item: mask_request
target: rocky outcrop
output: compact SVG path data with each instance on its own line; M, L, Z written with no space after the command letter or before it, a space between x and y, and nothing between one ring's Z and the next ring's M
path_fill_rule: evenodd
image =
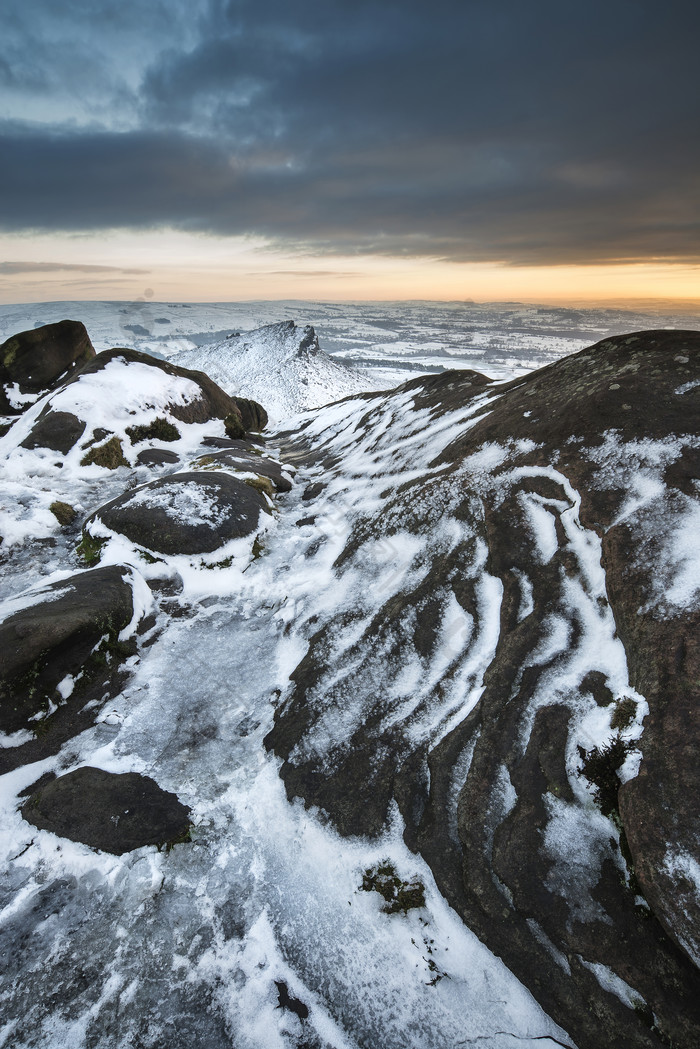
M137 652L137 634L145 625L135 613L133 594L133 570L120 566L109 566L77 574L22 596L13 603L21 606L0 623L0 731L10 734L29 730L28 738L19 745L0 750L0 773L55 753L63 743L92 722L95 713L90 709L95 700L104 700L118 691L125 681L124 662Z
M183 423L203 423L215 418L223 419L232 412L242 418L242 413L234 399L227 394L203 372L178 366L131 349L117 348L100 352L74 379L79 380L81 376L99 373L114 360L137 363L159 370L169 376L187 379L195 383L199 390L196 396L187 399L186 403L174 403L167 406L168 414ZM264 414L264 409L256 404L259 413ZM253 409L247 409L247 417L251 417Z
M135 773L113 773L87 766L53 779L34 790L21 809L24 818L35 826L76 842L117 855L149 845L168 846L188 838L190 825L190 810L182 805L175 794L162 790L151 778Z
M96 510L86 522L86 532L100 535L95 526L98 521L112 531L124 535L134 543L156 553L168 555L211 553L231 540L249 535L257 530L261 514L269 508L261 494L244 481L223 472L194 471L172 474L127 492Z
M700 422L700 334L661 330L611 339L526 377L497 387L475 373L455 372L413 380L385 399L366 397L353 416L353 455L362 445L381 476L383 447L392 481L357 519L334 568L340 578L356 570L381 542L390 560L409 535L420 541L407 586L387 583L387 595L367 619L350 605L319 623L266 743L281 759L287 792L325 810L344 834L377 834L395 800L406 823L405 839L427 859L445 896L583 1049L696 1045L700 1039L699 907L700 753L697 580L693 575ZM304 429L288 438L301 464L331 476L339 462L334 434L304 440ZM451 431L453 435L433 458L424 458L420 428Z
M128 349L111 349L94 356L66 380L63 385L43 406L27 417L31 427L20 446L29 450L45 448L67 455L80 441L83 449L106 437L114 437L129 445L178 441L181 435L177 424L199 424L219 419L234 420L239 436L245 436L248 429L259 431L266 425L267 419L264 409L254 401L232 398L203 373L175 366L159 359ZM114 392L124 380L118 373L124 368L134 373L127 404L116 401ZM111 429L105 429L104 422L111 423Z
M256 401L241 397L233 396L232 399L240 416L242 425L246 432L259 432L265 429L268 424L268 415L264 408Z
M28 403L32 403L32 397L22 406L22 395L43 393L54 388L66 379L74 371L95 357L95 352L84 325L78 321L66 320L46 325L14 335L0 346L0 410L9 414L19 414ZM11 386L20 394L19 400L12 396Z
M67 454L82 436L86 428L86 423L71 412L54 411L47 407L42 412L30 433L21 444L21 447L29 449L44 448Z

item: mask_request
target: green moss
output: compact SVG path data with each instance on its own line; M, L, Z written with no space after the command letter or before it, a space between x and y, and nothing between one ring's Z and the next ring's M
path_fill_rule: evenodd
M224 425L226 434L229 438L236 439L244 438L246 432L240 417L237 413L232 412L224 418Z
M209 570L220 569L224 569L229 567L233 564L234 558L232 555L217 562L207 562L203 560L200 563L202 568Z
M147 425L141 425L126 428L125 432L129 437L132 445L148 439L159 440L165 442L171 442L179 440L181 436L180 432L176 426L163 417L157 417L154 421Z
M115 469L121 466L130 466L129 461L124 457L122 445L120 439L115 435L103 444L92 447L81 459L81 466L96 465L108 469Z
M139 551L139 555L144 562L151 565L159 563L165 563L165 558L159 557L153 555L146 550Z
M56 518L61 526L66 527L73 523L78 513L71 505L61 501L54 501L49 508Z
M611 727L615 730L621 731L627 728L634 722L637 712L637 703L630 697L625 697L624 699L618 700L611 718Z
M177 845L191 843L192 841L192 833L193 825L190 823L182 833L166 842L158 845L158 852L164 847L167 854Z
M100 560L103 547L107 544L107 540L92 536L89 532L83 531L82 539L76 548L76 551L81 560L88 566L96 565Z
M417 878L410 881L404 881L400 879L394 866L390 861L386 860L374 867L365 870L360 888L364 891L377 891L385 901L382 911L388 914L402 913L406 914L409 910L425 907L425 888L421 881Z
M259 559L265 552L265 548L263 543L260 538L256 535L252 548L252 554L253 560Z
M6 343L3 349L3 364L7 369L16 360L19 344L16 339L9 339Z
M245 478L243 482L260 493L268 496L272 499L274 497L275 491L271 479L262 475L259 475L255 478Z
M623 763L632 746L624 741L618 734L605 746L586 751L580 745L578 749L582 762L577 774L584 776L595 788L594 799L603 814L613 819L617 826L620 826L618 806L618 794L620 783L617 771Z

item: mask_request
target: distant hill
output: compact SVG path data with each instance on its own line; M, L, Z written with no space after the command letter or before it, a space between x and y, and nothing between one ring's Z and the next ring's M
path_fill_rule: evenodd
M321 350L315 330L309 325L301 327L289 320L239 334L235 333L215 345L182 351L175 356L178 365L204 371L228 393L263 401L272 422L276 422L291 415L324 405L345 396L365 391L373 385L368 378L349 366L335 360Z

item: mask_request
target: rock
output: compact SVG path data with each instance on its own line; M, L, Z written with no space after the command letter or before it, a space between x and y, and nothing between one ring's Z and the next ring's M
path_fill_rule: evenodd
M287 492L291 490L293 484L283 474L283 467L280 463L265 456L235 449L223 449L219 451L209 452L197 459L197 466L214 466L219 465L228 470L255 474L270 479L278 492Z
M20 446L28 449L45 448L66 454L77 442L85 431L86 423L72 413L47 409L41 414L28 435Z
M232 539L253 534L257 530L261 513L267 510L268 505L261 495L243 481L222 472L208 473L203 471L171 474L130 491L106 504L93 513L86 523L86 532L90 532L90 523L98 519L111 530L124 535L133 542L154 552L168 555L211 553Z
M360 514L333 569L340 575L363 564L366 546L382 542L389 558L407 532L423 541L406 585L379 600L372 618L344 606L318 626L265 744L280 757L287 794L326 811L342 834L380 834L394 802L404 818L406 842L426 858L441 891L467 923L526 985L581 1049L700 1045L700 827L700 613L695 599L670 599L685 562L669 567L668 541L679 521L696 520L700 460L694 450L700 430L700 333L664 330L616 337L500 387L475 373L451 372L412 380L387 397L366 397L367 411L354 422L353 455L366 446L375 475L382 476L381 441L391 452L381 506ZM406 393L422 419L472 418L432 459L419 449L417 430L405 481L395 460L411 418ZM284 436L304 466L342 470L332 436L324 447L302 432ZM609 723L596 745L599 759L611 754L604 800L580 751L593 753L581 724L602 724ZM630 734L636 701L623 690L633 688L650 704L638 744ZM638 774L621 786L619 758L635 745L643 754ZM356 614L363 625L344 649L336 646ZM619 684L625 655L629 684ZM394 419L393 397L404 397ZM625 652L612 658L620 638Z
M139 465L152 466L162 466L179 463L181 458L174 452L166 449L145 449L137 454L136 460Z
M50 720L49 711L65 702L56 687L70 675L74 683L68 702L82 707L86 701L85 689L98 682L100 686L117 671L124 658L135 651L134 642L119 642L119 633L131 622L133 615L132 587L125 579L128 570L113 566L80 573L36 591L34 602L0 622L0 731L11 733L35 723L36 716L47 715L42 723L44 732Z
M167 406L168 414L183 423L203 423L215 418L223 418L231 413L241 417L234 400L202 372L179 367L168 362L131 349L116 348L100 352L73 380L78 381L82 375L96 374L102 370L113 360L123 360L128 363L139 363L159 370L169 375L187 379L195 383L199 388L199 395L186 403L178 403Z
M175 794L163 790L152 779L136 773L117 774L90 767L82 767L37 788L22 807L22 816L36 827L100 850L119 855L147 845L167 846L188 839L190 826L190 810L180 802Z
M0 384L3 388L17 383L22 393L47 391L54 388L71 373L95 357L95 352L83 323L65 320L60 322L46 325L14 335L0 346ZM19 411L9 403L3 410L14 413Z
M268 415L264 408L256 401L250 399L234 396L232 398L239 412L242 424L245 431L261 432L268 424Z

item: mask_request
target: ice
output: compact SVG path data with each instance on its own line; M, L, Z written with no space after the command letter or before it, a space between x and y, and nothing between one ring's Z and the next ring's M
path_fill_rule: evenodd
M437 326L452 317L449 307L356 305L340 316L321 306L320 322L296 303L298 321L314 323L329 343L329 358L301 391L295 364L277 388L279 411L296 410L306 396L351 398L291 420L320 453L316 466L300 466L293 488L261 522L264 553L253 558L252 539L236 540L207 557L175 557L149 565L136 546L95 523L95 533L107 539L102 563L123 565L134 596L134 616L122 638L153 612L157 616L122 691L95 710L95 723L54 756L0 777L0 942L8 969L0 987L4 1042L16 1049L126 1049L131 1045L177 1049L289 1049L304 1041L338 1049L437 1049L475 1042L490 1049L572 1044L498 958L489 952L444 902L423 859L407 850L396 810L378 839L340 838L323 814L287 799L276 760L262 744L314 632L343 616L329 643L328 712L304 744L319 753L342 742L365 715L374 679L387 690L384 724L402 721L412 744L436 743L481 700L484 676L499 640L502 584L487 568L487 550L454 515L449 494L432 503L446 467L433 465L443 451L492 409L498 388L445 415L416 407L411 391L373 401L334 381L358 373L405 378L428 360L431 367L475 364L502 380L549 361L577 344L544 328L526 334L494 329L494 310L479 313L484 326L465 339ZM126 437L122 443L132 466L112 473L80 465L80 448L64 457L17 447L47 400L117 434L195 393L185 381L114 361L101 374L36 402L4 439L3 534L13 554L3 570L4 616L36 599L35 584L58 581L78 568L48 506L62 498L86 515L121 491L150 479ZM523 479L543 476L560 487L561 500L526 496L533 562L549 563L563 537L577 568L531 659L547 666L534 707L570 694L585 668L599 668L614 696L630 695L626 664L605 597L599 538L580 525L579 495L557 470L509 470L509 459L533 445L487 445L460 467L459 487L497 502ZM20 817L20 794L47 772L61 774L84 765L149 775L192 809L193 841L160 852L149 846L117 858L35 828ZM183 346L225 364L227 327L251 331L280 320L278 304L221 304L208 308L120 304L94 313L100 338L171 353ZM594 809L586 782L576 775L577 745L595 746L610 737L610 712L589 700L574 709L566 765L580 807L554 801L543 847L553 853L552 890L576 876L576 903L585 911L612 825ZM422 584L436 553L457 556L475 599L467 612L448 581L434 592L438 640L424 657L413 648L411 614L374 639L369 630L382 605ZM404 879L421 878L427 907L404 915L383 914L378 894L360 890L363 870L389 859ZM686 590L697 569L688 506L679 502L667 553L681 600L697 600ZM631 488L630 516L638 515L658 500L655 479L679 448L639 446L646 487ZM200 452L203 435L223 436L223 422L185 426L172 448L186 461ZM213 505L187 486L175 508L188 519L212 520ZM264 373L265 353L283 352L282 340L249 340L251 378ZM505 767L494 796L494 822L518 802ZM305 1020L279 1007L279 981L310 1010ZM411 508L422 528L406 520L406 504L383 493L414 484ZM348 680L348 667L357 669L358 690L330 703L333 685ZM536 577L521 576L521 618L531 613ZM468 774L472 750L467 747L454 770L454 801ZM326 484L322 495L306 504L300 494L315 479ZM158 587L171 586L172 618L159 609ZM25 308L25 327L51 313L48 307ZM639 696L638 715L626 738L637 739L646 707ZM560 861L574 841L578 865L573 872ZM26 540L53 540L38 559ZM512 308L509 320L523 325L535 315ZM441 698L429 701L437 681L445 683ZM25 735L1 740L9 748L27 740Z

